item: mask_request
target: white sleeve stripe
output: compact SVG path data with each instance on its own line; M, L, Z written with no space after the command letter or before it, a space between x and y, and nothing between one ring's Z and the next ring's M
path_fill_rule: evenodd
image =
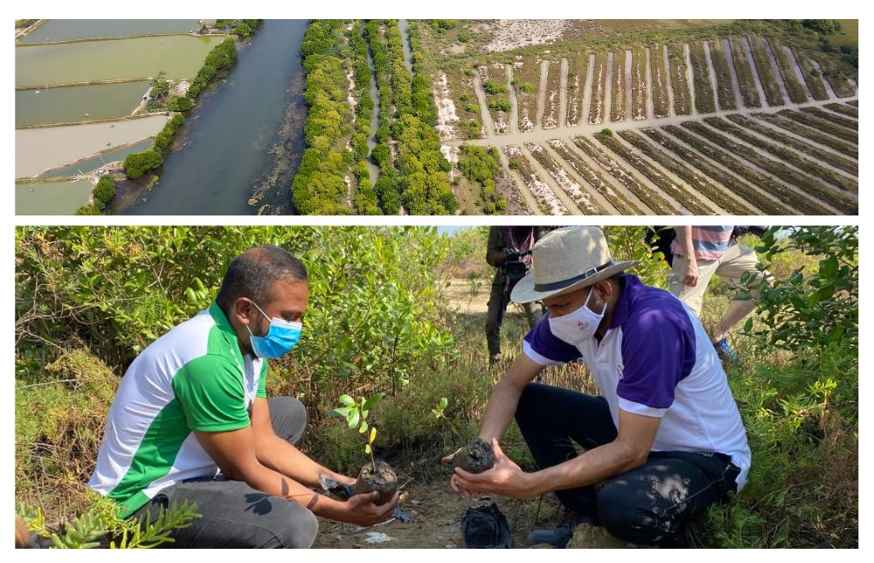
M630 413L657 418L662 418L666 413L668 409L666 408L656 408L638 403L619 397L618 402L620 409Z
M534 362L538 364L543 366L559 364L560 362L550 359L536 352L526 339L523 343L523 351L526 356Z

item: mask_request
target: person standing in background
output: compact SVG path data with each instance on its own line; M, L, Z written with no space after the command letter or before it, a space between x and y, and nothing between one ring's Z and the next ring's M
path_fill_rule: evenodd
M490 227L487 247L486 262L496 269L491 288L486 321L486 333L490 365L494 365L501 360L500 331L506 309L510 301L510 294L515 285L528 271L531 265L530 251L534 244L544 233L545 229L532 226L510 226L506 227ZM526 304L522 307L530 328L533 327L537 319L531 304Z
M735 287L739 287L742 281L747 282L752 298L735 298L714 329L711 338L718 353L725 360L735 362L739 359L727 339L729 332L755 309L762 281L770 284L770 273L758 269L759 261L753 249L737 243L737 227L730 226L675 227L676 235L671 245L672 261L672 271L669 277L669 290L691 308L700 318L704 295L714 273Z

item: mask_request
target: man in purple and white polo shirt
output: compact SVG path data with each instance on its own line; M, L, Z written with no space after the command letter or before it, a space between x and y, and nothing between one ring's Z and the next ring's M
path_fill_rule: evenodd
M479 436L494 444L496 467L477 476L456 468L450 484L457 492L531 498L553 491L578 522L602 526L620 539L642 545L682 545L688 519L743 487L752 461L744 427L714 347L694 313L669 292L644 285L637 277L622 273L636 262L613 262L602 231L596 227L572 227L553 231L534 246L532 271L516 285L511 298L518 303L542 301L549 313L524 339L523 351L491 394ZM599 397L532 382L547 365L583 360L600 390ZM514 416L540 470L526 473L501 452L498 442ZM573 441L586 451L578 455Z

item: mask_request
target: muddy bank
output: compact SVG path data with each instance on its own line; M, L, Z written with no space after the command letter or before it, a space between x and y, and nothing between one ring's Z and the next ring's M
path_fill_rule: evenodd
M66 165L108 149L137 142L148 137L154 136L164 125L170 117L163 115L93 124L17 130L15 134L16 144L16 177L32 177L50 169Z
M303 92L305 81L298 50L307 25L306 20L266 20L251 42L239 48L237 64L226 79L202 96L198 108L192 112L179 136L173 152L169 155L160 171L160 181L123 211L134 214L272 214L292 212L290 190L291 178L304 149L303 128L306 112Z

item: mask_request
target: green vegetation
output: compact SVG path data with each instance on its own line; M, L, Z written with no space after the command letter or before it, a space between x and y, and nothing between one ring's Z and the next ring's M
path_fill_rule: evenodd
M780 228L772 228L761 240L757 249L765 267L778 276L774 287L764 289L757 316L746 323L745 335L738 337L747 361L729 371L729 379L744 419L754 457L748 485L733 503L711 509L706 528L710 544L726 547L858 547L858 230L854 227L793 227L788 237L778 236Z
M143 176L147 173L161 166L163 162L163 158L160 152L154 149L148 149L148 150L136 153L131 153L125 158L123 166L126 174L129 179L137 179Z
M301 45L304 69L307 75L307 84L304 98L309 108L304 133L307 146L292 183L292 196L296 210L302 214L321 214L332 215L351 213L347 202L348 187L345 180L352 162L352 155L346 148L346 142L351 132L352 111L347 101L347 79L340 50L343 26L342 20L313 20L308 28Z
M252 36L263 23L263 19L248 19L238 20L218 19L215 24L218 29L227 30L236 35L241 39L247 39Z
M227 38L211 50L207 55L203 65L190 86L185 97L172 96L166 103L168 110L176 112L188 112L195 107L199 96L210 84L223 77L236 61L236 46L233 38ZM125 173L129 179L137 179L158 168L163 164L163 160L169 153L177 132L184 122L184 117L177 113L167 123L155 138L155 143L152 149L128 155L124 162ZM164 93L164 84L157 80L153 87L158 87L163 99L168 95L169 85Z
M208 54L203 65L195 77L186 95L196 101L202 92L217 79L222 77L236 63L236 46L233 38L227 38L211 50Z
M38 508L43 522L70 523L48 528L60 538L73 529L71 545L97 541L87 532L107 525L70 522L78 514L112 515L84 486L93 466L106 414L121 374L136 354L171 327L205 307L213 297L229 260L252 244L276 243L298 254L310 269L311 297L302 344L286 359L271 362L268 395L291 394L306 402L311 420L303 448L323 463L349 473L369 459L360 442L374 424L379 427L380 450L410 469L410 476L444 489L448 472L420 460L435 460L473 437L496 374L490 371L482 334L483 314L460 311L445 290L448 279L488 279L492 271L483 261L487 228L471 228L449 239L431 228L251 227L41 227L16 230L16 333L15 374L16 491L18 511L32 523ZM749 484L732 502L712 508L699 525L698 543L707 547L857 547L858 536L858 227L776 227L761 238L746 237L777 281L763 292L757 314L732 338L742 362L729 368L729 380L746 426L753 454ZM646 283L664 287L669 268L644 242L645 227L605 227L614 258L640 260L634 271ZM368 408L367 430L327 414L339 404L349 407L342 397L382 396L378 411ZM548 368L542 382L595 393L592 377L580 364ZM713 326L737 292L715 278L711 283L701 316L705 326ZM510 310L504 325L503 343L509 357L519 353L527 324ZM514 425L501 442L503 450L527 470L534 464ZM484 300L482 287L471 294Z
M109 205L114 197L116 192L116 188L115 183L112 177L108 175L101 176L92 193L95 206L101 211L105 210Z
M479 206L483 213L489 215L505 211L507 206L506 200L496 189L496 179L501 173L501 166L497 147L486 148L472 145L461 145L460 150L458 168L464 177L479 187Z

